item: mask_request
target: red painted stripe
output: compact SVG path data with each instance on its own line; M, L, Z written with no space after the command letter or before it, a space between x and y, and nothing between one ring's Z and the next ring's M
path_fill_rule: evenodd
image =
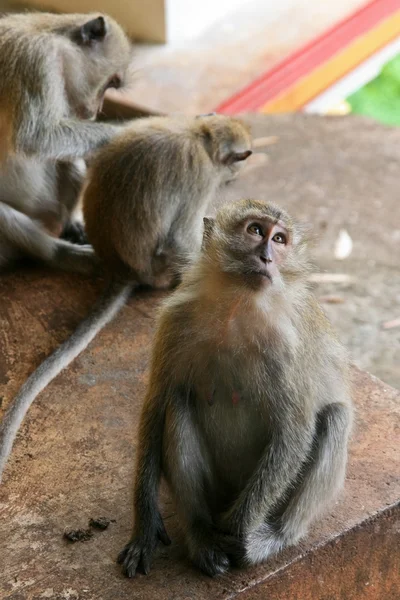
M277 65L257 79L248 86L219 105L215 110L220 113L231 114L248 110L255 110L266 103L286 89L299 79L327 60L355 39L374 27L380 21L388 17L400 8L400 0L374 0L334 26L282 61Z

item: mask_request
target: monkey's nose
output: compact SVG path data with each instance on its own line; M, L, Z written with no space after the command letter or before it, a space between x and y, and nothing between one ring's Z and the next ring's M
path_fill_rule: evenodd
M260 255L260 256L261 261L265 264L268 264L272 262L272 260L269 255L265 256L264 255Z

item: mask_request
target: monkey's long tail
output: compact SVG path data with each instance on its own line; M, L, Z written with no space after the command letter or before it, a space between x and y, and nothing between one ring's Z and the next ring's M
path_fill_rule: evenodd
M112 282L96 303L91 313L77 328L73 334L64 342L31 374L7 409L0 427L0 481L19 428L29 408L39 393L67 366L83 351L105 325L110 322L126 302L131 292L135 288L134 284L123 284L119 282Z

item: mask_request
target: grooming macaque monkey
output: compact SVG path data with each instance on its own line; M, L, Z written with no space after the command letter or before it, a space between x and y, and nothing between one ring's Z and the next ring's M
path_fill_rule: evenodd
M190 558L198 567L211 576L227 571L231 563L254 564L296 542L306 533L308 525L332 499L343 484L347 457L347 446L352 418L352 405L349 393L347 356L307 285L309 265L301 229L284 211L271 204L255 200L243 200L221 209L215 220L206 219L202 255L184 276L182 284L167 301L160 315L153 353L149 387L141 416L134 506L135 518L133 538L118 557L126 575L133 577L138 569L147 574L157 541L169 542L158 507L157 497L160 475L164 474L172 492L184 526Z
M21 257L29 256L57 267L86 272L92 271L96 261L92 249L75 247L69 242L50 236L49 231L60 234L63 227L66 239L81 238L80 227L71 220L83 177L81 170L75 161L107 142L121 130L116 125L92 121L101 108L105 91L111 87L119 87L123 84L131 56L130 43L119 25L109 17L96 14L82 15L58 15L43 13L25 13L0 17L0 269Z
M23 13L0 18L0 127L3 151L8 156L14 152L39 155L44 158L63 159L73 159L83 156L107 142L118 130L114 125L91 121L101 109L105 91L111 87L118 87L122 85L131 56L130 43L120 26L108 16L95 14L77 14Z
M202 238L202 218L210 201L221 185L233 179L241 164L251 153L251 139L248 129L241 121L223 116L206 116L197 118L173 118L159 117L135 121L96 155L91 166L83 200L85 221L89 240L102 260L110 281L110 285L89 316L69 339L64 343L31 375L7 410L0 428L0 477L22 419L36 396L54 377L78 355L122 306L135 288L140 285L165 288L176 282L185 259L200 249Z

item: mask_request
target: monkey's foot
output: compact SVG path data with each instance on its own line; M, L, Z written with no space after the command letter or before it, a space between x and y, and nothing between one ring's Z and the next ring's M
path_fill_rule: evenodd
M211 545L208 547L197 548L196 551L191 553L191 557L194 564L207 575L211 577L224 573L230 568L230 560L227 554L220 548Z
M60 237L63 239L75 244L84 245L88 244L88 240L85 229L83 224L78 221L70 222L65 226L63 231Z
M188 543L190 555L192 562L206 574L212 577L216 575L225 573L232 564L238 564L242 562L244 555L244 548L242 542L233 536L226 535L216 530L206 528L202 528L190 532Z
M55 252L51 262L54 267L69 271L74 272L92 275L98 275L102 273L101 269L102 265L100 260L90 245L85 245L79 246L60 239L55 239Z

